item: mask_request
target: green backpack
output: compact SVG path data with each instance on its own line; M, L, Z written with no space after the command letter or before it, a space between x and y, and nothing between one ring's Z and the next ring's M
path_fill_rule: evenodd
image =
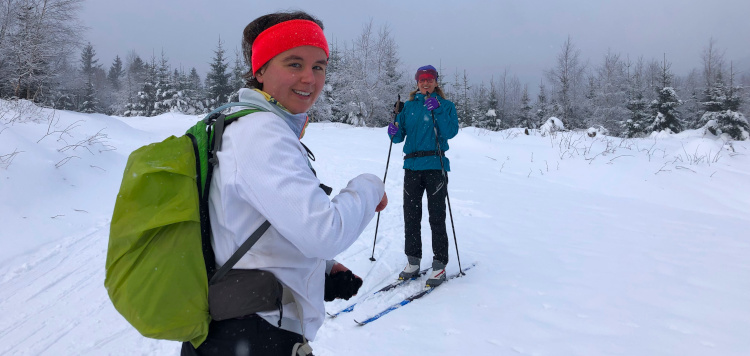
M220 270L216 271L214 256L211 246L208 212L208 195L213 167L217 162L214 154L220 149L224 127L240 117L255 112L264 110L246 103L230 103L215 110L180 137L172 136L161 142L147 145L132 152L128 159L112 217L106 264L105 286L113 304L120 314L144 336L152 338L191 342L196 348L207 338L210 319L208 299L209 279L225 274L271 224L265 222ZM232 106L252 107L224 116L220 111Z

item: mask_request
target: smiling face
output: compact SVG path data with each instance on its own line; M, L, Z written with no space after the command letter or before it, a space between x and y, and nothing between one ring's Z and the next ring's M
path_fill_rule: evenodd
M426 95L428 94L426 93L433 93L437 84L436 80L434 78L425 76L425 77L420 78L418 82L418 88L421 94Z
M257 81L263 84L263 90L270 95L293 114L306 113L314 103L322 90L325 83L325 76L327 64L327 58L325 52L320 48L312 46L299 46L281 53L270 60L265 67L256 74Z

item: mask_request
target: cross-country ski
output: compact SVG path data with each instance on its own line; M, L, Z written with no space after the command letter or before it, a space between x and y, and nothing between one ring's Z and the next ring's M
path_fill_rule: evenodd
M427 287L405 298L400 302L396 303L381 311L372 316L368 317L362 321L354 320L358 325L363 326L378 319L383 316L397 309L425 296L430 293L437 288L443 284L436 286ZM451 280L463 275L459 272L448 276L446 280ZM463 269L464 272L469 270L477 264L473 263Z
M386 292L401 286L417 278L426 274L429 270L429 268L420 270L419 275L411 279L404 280L400 279L387 285L356 302L351 304L337 312L331 313L327 313L329 317L334 318L343 313L347 313L353 311L356 305L360 304L366 301L372 297L382 292Z

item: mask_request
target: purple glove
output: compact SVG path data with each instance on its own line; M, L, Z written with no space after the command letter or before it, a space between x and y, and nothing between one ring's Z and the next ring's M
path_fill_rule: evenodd
M389 123L387 133L388 131L388 135L392 136L396 134L397 133L399 129L397 125L394 123Z
M433 97L430 97L425 100L425 104L426 108L430 111L432 111L436 109L440 106L440 104L437 98Z

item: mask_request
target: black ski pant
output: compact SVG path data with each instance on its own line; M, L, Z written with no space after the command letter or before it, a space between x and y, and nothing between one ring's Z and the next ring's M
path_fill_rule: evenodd
M443 177L442 170L413 170L405 169L403 203L405 230L405 255L421 259L422 255L421 227L422 213L422 201L424 193L427 193L429 220L432 235L433 259L448 264L448 237L446 229L446 217L447 175Z
M181 356L222 356L226 355L271 356L290 356L295 344L303 342L302 335L281 329L269 323L264 319L254 314L247 317L211 322L207 339L196 350L189 341L182 344Z

